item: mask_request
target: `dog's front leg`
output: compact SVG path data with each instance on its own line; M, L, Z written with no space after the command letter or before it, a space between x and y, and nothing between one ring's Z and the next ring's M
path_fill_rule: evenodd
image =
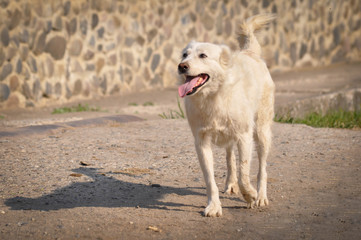
M204 136L196 139L195 145L198 157L203 174L206 185L208 201L208 204L204 212L205 216L213 217L217 216L218 217L222 215L221 203L219 199L219 195L218 188L216 184L214 176L213 157L211 146L211 142L210 137Z

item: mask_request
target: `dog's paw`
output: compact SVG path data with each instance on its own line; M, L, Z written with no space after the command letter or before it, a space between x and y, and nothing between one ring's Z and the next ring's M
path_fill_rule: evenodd
M257 205L255 206L261 207L269 205L269 202L267 196L258 196L255 203Z
M254 208L256 205L257 194L256 190L252 189L251 190L251 191L246 192L242 192L242 194L247 203L247 207L250 208Z
M240 191L239 186L237 182L233 183L231 183L227 184L225 189L224 193L229 195L234 194L238 195Z
M215 203L214 202L210 203L205 209L204 214L206 217L221 217L222 215L222 208L220 203Z

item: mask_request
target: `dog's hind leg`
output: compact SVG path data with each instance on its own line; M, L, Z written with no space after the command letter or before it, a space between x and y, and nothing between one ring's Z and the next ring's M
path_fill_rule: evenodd
M239 180L239 184L240 190L244 198L247 202L249 208L253 208L257 197L257 192L251 184L250 181L250 163L252 158L253 140L253 132L250 127L249 130L241 135L237 145L239 153L240 161L239 167L240 169Z
M226 194L237 194L239 193L239 189L237 177L237 167L236 160L234 152L233 145L226 147L227 172L227 177L225 191Z
M204 212L205 216L213 217L217 216L218 217L222 215L221 203L219 199L219 191L215 181L214 174L213 159L213 155L212 153L210 137L204 136L202 138L200 137L196 138L196 142L195 144L198 157L203 174L206 185L208 201L208 204Z
M255 137L257 144L257 152L259 160L259 168L257 186L257 194L256 205L259 206L264 206L269 204L269 202L267 196L267 176L266 167L267 163L266 161L269 153L271 142L271 133L270 124L266 124L268 125L258 126L256 130Z
M267 196L267 174L266 170L267 162L267 158L270 150L272 137L271 131L271 127L273 119L274 113L274 84L270 85L266 85L263 93L261 102L260 107L257 114L256 125L254 136L256 141L257 151L258 156L259 160L259 167L257 187L258 192L257 196L256 205L259 206L264 206L269 204Z

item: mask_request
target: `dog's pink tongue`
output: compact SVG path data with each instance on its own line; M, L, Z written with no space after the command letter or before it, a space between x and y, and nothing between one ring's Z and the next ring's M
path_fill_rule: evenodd
M197 84L197 82L199 78L199 77L200 76L196 77L180 86L179 86L178 90L179 96L183 98L184 97L193 90L193 89Z

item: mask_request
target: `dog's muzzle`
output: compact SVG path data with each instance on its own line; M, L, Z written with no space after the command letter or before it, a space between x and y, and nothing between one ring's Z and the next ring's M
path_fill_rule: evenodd
M188 63L186 62L182 63L181 62L178 66L178 70L180 74L182 74L186 73L189 69L190 68Z

